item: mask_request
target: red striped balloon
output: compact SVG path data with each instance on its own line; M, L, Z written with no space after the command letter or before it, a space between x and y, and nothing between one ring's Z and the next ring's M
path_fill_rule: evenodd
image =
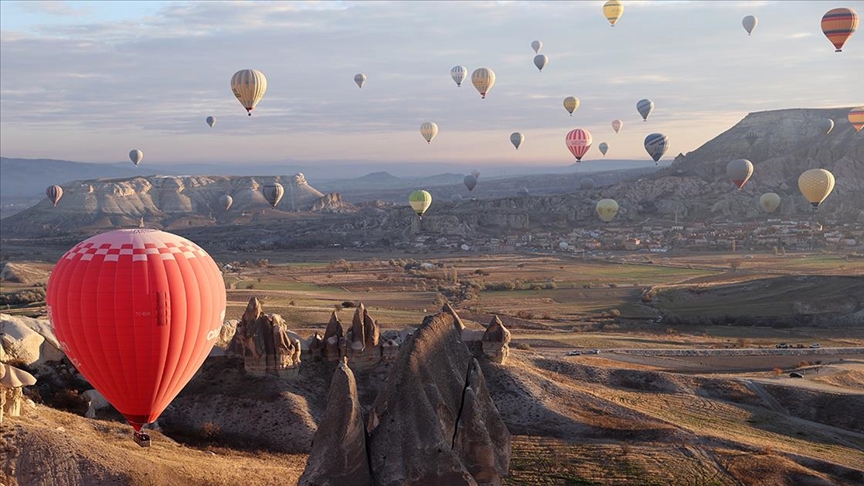
M580 163L582 158L590 148L592 143L592 135L587 130L581 129L574 129L567 134L566 139L566 143L567 147L576 159Z
M856 30L859 23L859 19L857 13L853 10L849 8L836 8L827 12L822 18L821 25L823 32L828 39L835 47L837 52L842 52L842 48L846 42L853 34Z
M155 421L201 366L218 337L225 311L226 293L220 271L210 256L193 242L173 234L151 229L128 229L108 232L90 238L78 244L63 255L54 268L47 287L48 314L56 336L67 356L86 379L138 430L145 424Z
M856 132L860 132L864 127L864 106L860 107L854 108L848 113L848 119L854 128Z

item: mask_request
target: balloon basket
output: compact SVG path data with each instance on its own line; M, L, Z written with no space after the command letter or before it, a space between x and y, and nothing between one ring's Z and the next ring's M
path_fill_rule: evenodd
M149 448L151 445L151 438L147 433L143 432L135 431L133 437L135 443L144 448Z

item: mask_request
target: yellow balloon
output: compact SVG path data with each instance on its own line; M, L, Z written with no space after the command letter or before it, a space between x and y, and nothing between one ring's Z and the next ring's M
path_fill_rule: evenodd
M617 213L619 208L618 204L615 200L611 199L601 199L597 204L595 209L600 218L605 222L608 223L614 218Z
M860 107L854 108L848 113L848 120L853 126L856 132L860 132L864 127L864 106Z
M571 114L578 109L580 103L579 99L573 96L569 96L563 100L563 105L567 111Z
M779 206L781 202L781 199L779 195L775 193L765 193L760 197L759 202L760 206L764 211L769 213L775 211Z
M624 6L620 1L616 0L609 0L604 4L603 8L603 12L606 17L610 23L613 28L622 15L624 10Z
M245 69L237 72L231 77L231 89L235 96L247 111L250 117L252 111L265 94L267 87L267 82L266 78L262 72L252 69Z
M835 179L832 173L824 169L810 169L801 174L798 181L800 191L816 210L823 200L824 201L833 190L835 183Z
M422 216L431 205L432 201L432 196L428 191L422 190L414 190L409 197L409 203L413 210L422 218Z

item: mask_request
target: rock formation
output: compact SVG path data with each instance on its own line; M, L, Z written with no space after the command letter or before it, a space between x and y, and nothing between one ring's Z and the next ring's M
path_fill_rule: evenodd
M23 387L36 384L36 379L29 373L4 363L0 363L0 424L2 424L4 414L14 417L20 416L21 407L23 402Z
M325 356L328 361L338 361L342 353L341 348L342 341L344 340L344 331L335 311L332 314L325 331L324 338L324 350Z
M3 350L3 362L18 363L30 367L41 367L46 361L60 361L64 356L47 320L0 314L0 346Z
M480 369L462 342L454 317L449 313L444 312L426 318L423 324L404 345L391 371L386 384L370 410L367 425L370 462L376 484L389 485L404 484L497 485L508 472L510 456L510 435L486 389Z
M345 352L351 364L354 369L366 369L373 366L381 361L381 349L379 345L379 337L380 331L378 325L369 315L364 305L361 302L356 309L352 321L352 325L346 334L345 339L346 343Z
M372 486L373 482L368 460L362 410L359 402L355 377L348 365L347 359L343 357L333 376L327 399L327 409L314 436L312 448L303 474L298 484L304 486Z
M313 336L309 338L307 346L309 356L308 360L320 360L324 358L325 345L324 340L322 336L319 332L315 332Z
M506 329L498 316L494 316L485 332L481 340L483 353L489 360L499 364L504 364L509 354L509 343L511 339L511 335L510 331Z
M292 378L297 376L301 360L301 344L298 336L288 330L285 321L277 314L264 314L260 303L257 298L252 296L241 319L235 339L241 339L243 346L244 369L253 376L273 375L283 378Z
M390 330L384 332L381 336L381 341L382 361L387 362L392 362L396 360L400 348L404 341L401 333L396 330Z

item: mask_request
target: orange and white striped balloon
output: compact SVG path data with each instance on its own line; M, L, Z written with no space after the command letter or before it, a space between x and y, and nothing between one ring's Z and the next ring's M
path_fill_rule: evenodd
M848 120L853 126L856 132L860 132L864 127L864 106L860 107L854 108L848 113Z
M842 48L846 42L855 32L859 23L859 19L857 13L853 10L849 8L836 8L827 12L822 18L821 25L824 34L835 47L837 52L842 52Z

